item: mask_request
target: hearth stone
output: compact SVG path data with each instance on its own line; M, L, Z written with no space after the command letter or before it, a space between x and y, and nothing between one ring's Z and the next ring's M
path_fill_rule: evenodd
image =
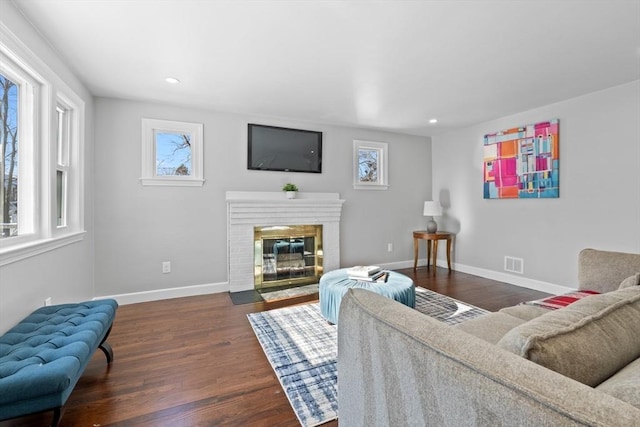
M234 305L241 305L250 303L261 302L263 301L261 294L255 290L249 290L247 291L243 291L230 293L230 297Z

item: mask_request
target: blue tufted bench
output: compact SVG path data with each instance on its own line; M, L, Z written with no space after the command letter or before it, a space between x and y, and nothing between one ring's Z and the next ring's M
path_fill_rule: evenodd
M61 410L87 365L98 347L105 353L108 364L113 360L113 352L106 340L110 332L118 305L115 300L107 299L85 302L41 307L28 316L0 337L0 420L4 420L50 410L54 410L52 426L57 426L60 420Z

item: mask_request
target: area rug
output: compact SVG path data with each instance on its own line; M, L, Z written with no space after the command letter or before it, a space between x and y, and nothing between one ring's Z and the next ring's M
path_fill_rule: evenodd
M422 288L416 288L416 309L422 313L441 321L447 324L452 325L457 324L490 312L489 311L462 302L444 295Z
M338 418L337 395L337 327L327 323L321 314L318 302L302 305L282 308L263 312L247 314L249 321L266 355L274 370L301 425L307 427L316 426ZM416 288L416 310L449 324L456 324L489 312L434 292L421 288Z

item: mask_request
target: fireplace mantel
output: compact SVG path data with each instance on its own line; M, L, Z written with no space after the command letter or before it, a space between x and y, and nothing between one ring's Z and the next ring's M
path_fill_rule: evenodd
M313 202L341 204L345 202L339 198L339 193L300 192L296 192L296 198L292 199L287 199L284 191L276 192L259 192L237 191L226 191L226 198L227 202L241 203L246 202L258 202L291 203L308 203Z
M254 267L253 228L257 226L323 224L324 267L326 272L340 267L339 226L343 201L337 193L298 192L296 199L287 199L284 192L259 192L227 191L226 196L227 205L228 263L229 291L234 292L254 289Z

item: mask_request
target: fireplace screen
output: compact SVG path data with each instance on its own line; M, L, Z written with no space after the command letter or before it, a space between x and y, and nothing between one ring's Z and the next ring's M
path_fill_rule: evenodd
M272 287L282 287L318 283L322 272L322 225L296 225L294 226L270 226L254 228L255 266L255 288L260 289Z

